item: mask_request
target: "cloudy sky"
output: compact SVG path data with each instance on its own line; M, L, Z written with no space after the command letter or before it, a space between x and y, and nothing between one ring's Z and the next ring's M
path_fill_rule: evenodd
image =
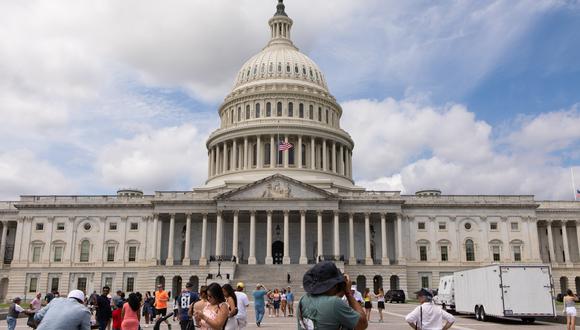
M573 199L571 169L575 167L576 187L580 188L580 6L576 0L482 1L285 0L287 13L294 19L293 40L298 47L316 61L326 75L330 88L345 110L340 123L355 139L353 173L358 184L376 190L400 190L407 194L423 188L439 188L446 194L534 194L540 199ZM275 11L275 0L75 1L5 1L0 1L0 200L12 200L23 194L114 194L119 187L139 187L150 193L156 190L188 190L204 183L207 173L206 137L218 124L216 109L230 89L240 66L267 43L269 35L267 21Z

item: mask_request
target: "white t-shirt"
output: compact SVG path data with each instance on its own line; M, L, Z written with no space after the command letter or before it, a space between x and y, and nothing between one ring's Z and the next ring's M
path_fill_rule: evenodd
M247 295L244 293L239 291L235 291L237 302L238 313L237 313L236 317L244 319L247 318L247 314L246 309L248 305L249 307L249 301Z
M418 325L417 329L428 330L438 330L442 329L444 320L450 323L455 322L455 318L450 314L442 309L438 306L433 303L426 302L421 305L416 307L413 311L406 316L405 320L407 323L416 324Z

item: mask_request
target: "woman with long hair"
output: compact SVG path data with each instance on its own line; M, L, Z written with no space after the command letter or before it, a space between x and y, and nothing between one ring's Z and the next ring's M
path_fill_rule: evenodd
M277 287L274 291L274 292L272 295L274 311L276 317L279 317L280 315L280 309L281 295Z
M370 322L370 314L372 309L372 305L370 289L369 288L365 288L363 299L364 301L364 306L367 319L368 322Z
M191 305L188 313L190 318L194 318L194 315L196 311L200 313L202 312L205 307L208 303L207 298L207 286L203 285L204 286L201 286L199 290L199 294L200 300Z
M151 294L148 290L145 295L145 296L143 304L143 309L142 313L145 318L145 323L148 324L153 320L153 307L154 299Z
M379 316L380 317L379 322L384 322L383 317L383 312L385 308L385 296L383 288L379 288L378 293L376 296L377 298L377 304L378 308Z
M229 284L224 284L222 287L223 292L226 299L226 303L228 306L229 313L228 314L228 319L224 328L226 330L233 330L238 329L237 320L236 316L238 312L237 303L237 298L234 291L233 287Z
M127 302L123 305L121 315L122 320L121 326L121 330L139 330L140 316L141 299L137 293L130 293Z
M195 311L194 317L195 315L196 324L200 326L201 330L219 329L223 329L228 319L228 314L229 312L227 304L225 304L225 298L221 286L216 283L211 283L207 289L207 297L208 303L201 312Z
M281 294L281 303L280 307L282 311L284 317L288 316L287 315L287 309L286 311L287 302L286 289L282 289Z
M563 298L564 306L564 310L567 320L567 330L574 330L575 328L575 320L577 312L575 306L575 302L578 301L578 296L574 295L571 289L567 289L566 294L567 295Z

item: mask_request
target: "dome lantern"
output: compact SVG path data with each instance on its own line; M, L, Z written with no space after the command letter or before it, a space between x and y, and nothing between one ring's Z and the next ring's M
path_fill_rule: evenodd
M269 20L269 24L271 29L271 39L268 45L279 44L288 44L293 46L291 39L290 33L293 22L288 16L285 11L285 7L282 0L278 0L277 10L273 17Z

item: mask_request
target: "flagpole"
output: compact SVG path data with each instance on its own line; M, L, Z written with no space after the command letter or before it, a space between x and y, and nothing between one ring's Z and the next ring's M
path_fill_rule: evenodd
M576 190L574 177L573 168L572 166L570 169L571 170L572 186L573 190L574 200L577 201L577 195L578 195Z

